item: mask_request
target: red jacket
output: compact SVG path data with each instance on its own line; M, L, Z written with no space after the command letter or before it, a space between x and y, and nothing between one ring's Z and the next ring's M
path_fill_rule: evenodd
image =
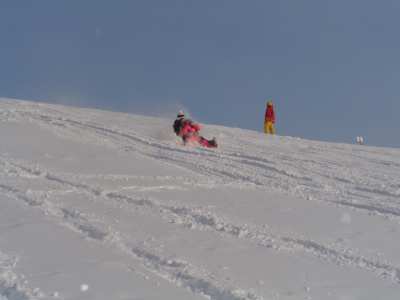
M265 122L269 121L270 122L275 123L275 116L274 109L272 105L268 105L265 112Z
M185 136L190 135L194 133L199 131L200 129L200 125L195 123L190 120L189 120L182 122L184 123L183 126L180 131L179 135L181 136Z

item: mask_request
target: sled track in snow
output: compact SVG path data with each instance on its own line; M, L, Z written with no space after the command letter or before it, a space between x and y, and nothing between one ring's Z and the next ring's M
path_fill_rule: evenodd
M204 209L199 209L188 207L162 204L156 199L145 197L134 197L115 192L104 191L86 184L75 182L50 173L18 164L7 162L15 168L14 173L26 172L32 176L57 183L87 194L96 199L100 197L130 205L139 208L146 208L158 214L166 221L172 220L176 224L190 230L207 230L215 233L249 241L270 249L281 250L292 252L300 251L308 253L317 258L339 265L351 266L369 271L381 278L390 280L400 284L400 269L393 265L369 259L364 257L351 255L352 249L340 250L329 247L312 240L280 235L255 226L231 223L224 218ZM49 203L29 198L22 192L13 187L2 184L0 189L17 197L28 205L33 206L45 207L49 211L67 221L68 225L72 224L74 229L94 239L102 241L116 238L114 237L108 238L110 230L102 229L93 224L94 220L88 221L77 211L72 211L65 209L52 207ZM118 244L119 248L128 249L124 246ZM141 257L147 261L148 256Z
M40 123L45 123L47 127L61 127L63 131L71 127L109 138L124 151L131 151L153 159L182 167L205 176L213 176L215 181L245 183L249 183L261 188L271 188L290 195L301 196L306 199L324 203L342 206L384 217L393 218L400 218L400 209L396 207L400 193L400 182L396 192L389 192L378 187L372 187L377 184L369 181L359 182L341 177L345 175L339 171L332 174L327 174L328 165L311 159L302 159L299 163L290 157L282 158L287 161L285 168L280 167L272 160L257 156L231 152L217 152L204 149L195 150L187 149L181 149L162 143L144 138L132 132L127 133L117 129L110 129L97 125L74 120L70 118L56 117L31 112L21 111L21 115ZM326 191L323 183L305 174L310 172L310 168L306 169L307 164L320 165L319 171L314 171L315 178L320 178L331 180L330 192ZM321 190L330 195L321 199ZM316 195L308 198L306 195ZM370 199L367 203L366 197ZM236 168L240 165L240 170ZM362 192L359 196L357 192Z

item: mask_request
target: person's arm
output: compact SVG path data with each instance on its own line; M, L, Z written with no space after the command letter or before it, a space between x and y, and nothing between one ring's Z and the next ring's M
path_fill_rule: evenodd
M275 113L273 107L271 108L272 110L272 123L275 123Z
M200 131L201 126L199 125L201 124L196 123L192 123L192 127L196 132Z

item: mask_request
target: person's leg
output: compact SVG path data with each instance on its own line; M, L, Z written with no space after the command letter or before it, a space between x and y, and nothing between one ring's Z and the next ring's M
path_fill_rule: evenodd
M272 122L268 121L266 123L266 128L265 130L266 134L273 134L272 131L272 124L273 126Z
M183 134L182 137L184 144L185 145L186 145L193 142L198 142L198 137L197 135L192 133L193 132L186 132L186 134Z
M209 148L214 148L218 147L218 145L216 139L214 138L210 140L207 139L201 136L199 136L199 138L198 142L201 146Z
M199 144L205 147L209 147L209 141L203 137L200 136L198 140Z
M190 133L184 136L184 144L186 145L191 144L200 143L200 137L196 134Z
M268 134L268 122L264 122L264 133L267 134Z
M270 134L275 135L275 127L273 123L271 121L270 123Z

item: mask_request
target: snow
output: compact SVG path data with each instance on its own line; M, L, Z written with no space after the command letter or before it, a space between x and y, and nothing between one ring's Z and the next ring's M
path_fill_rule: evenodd
M0 262L0 300L63 299L202 299L228 300L283 299L342 299L353 300L399 299L400 292L400 149L310 141L294 137L270 136L242 129L205 125L202 131L206 137L217 136L221 148L209 149L182 146L173 134L170 120L127 114L6 99L0 99Z
M83 292L84 292L88 291L89 287L87 284L83 284L80 286L80 290Z

